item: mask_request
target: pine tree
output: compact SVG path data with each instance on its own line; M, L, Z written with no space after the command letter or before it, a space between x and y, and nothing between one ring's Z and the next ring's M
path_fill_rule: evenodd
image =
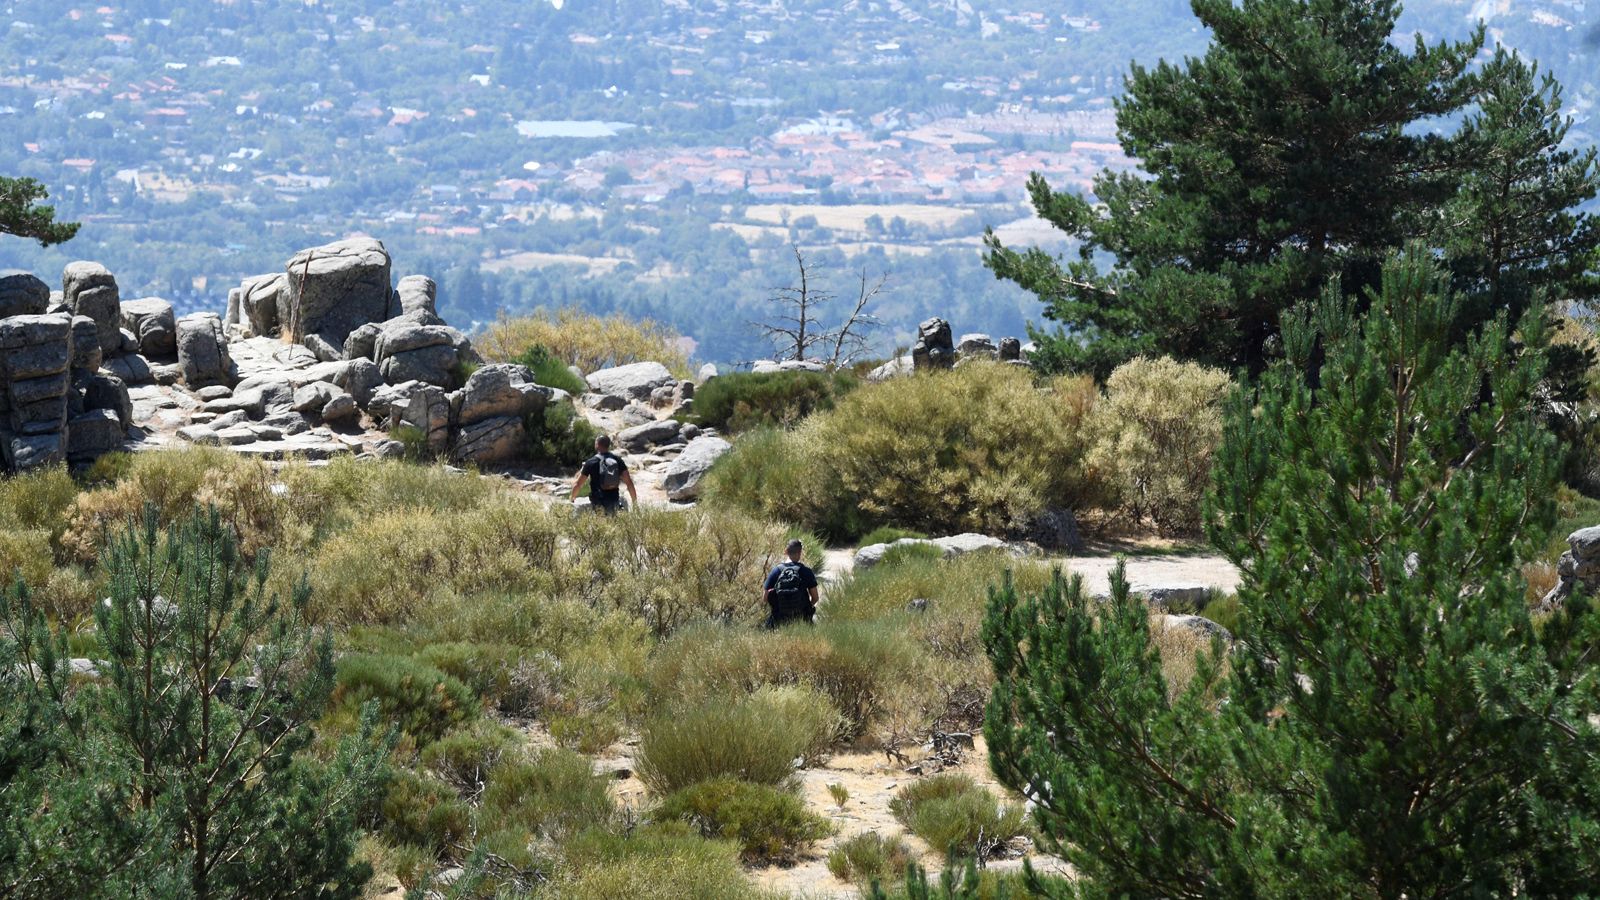
M45 188L35 180L27 178L12 178L0 176L0 233L35 239L43 246L65 242L75 236L79 228L78 223L56 223L54 207L40 205L36 202L48 198Z
M53 840L99 847L85 862L85 877L121 877L134 897L357 897L371 872L351 860L359 816L383 778L386 751L369 710L359 734L344 742L329 763L308 758L312 721L321 715L331 694L333 677L330 636L317 636L303 621L309 592L302 582L286 604L266 589L267 553L260 554L253 569L242 562L233 534L214 509L161 534L153 508L142 523L114 539L105 556L111 595L95 614L102 655L96 676L77 686L61 665L61 640L44 629L23 592L6 610L22 624L12 652L40 662L0 699L35 710L23 722L51 722L60 730L34 744L36 757L50 763L32 770L42 789L22 804L27 815L60 816L50 796L63 785L79 796L105 796L116 811L107 818L130 839L111 843L67 821ZM11 863L0 853L0 882L26 875L27 853Z
M1485 38L1481 27L1464 41L1400 46L1393 34L1400 5L1387 0L1193 0L1194 13L1214 37L1204 57L1132 69L1117 105L1119 139L1144 174L1104 172L1094 181L1093 198L1055 191L1037 174L1027 184L1036 212L1081 242L1077 259L1064 262L1036 248L1018 252L988 234L985 261L996 275L1035 293L1070 334L1040 335L1042 366L1105 374L1132 355L1162 354L1255 373L1266 365L1283 310L1317 297L1325 283L1337 277L1352 298L1376 283L1382 260L1410 239L1428 234L1483 249L1483 236L1496 225L1516 225L1514 241L1481 257L1478 276L1493 279L1503 270L1539 270L1560 299L1578 295L1584 266L1593 266L1600 238L1571 208L1596 194L1593 159L1560 150L1559 92L1550 84L1538 86L1503 55L1479 74L1469 69ZM1440 135L1428 124L1477 110L1460 134ZM1517 185L1515 212L1496 202L1494 191L1508 179ZM1480 160L1485 146L1508 151ZM1459 241L1452 237L1465 221L1473 224ZM1107 255L1114 264L1103 272L1097 260Z
M1464 167L1460 188L1432 225L1433 241L1449 258L1454 284L1467 306L1466 324L1476 325L1503 309L1518 317L1540 292L1553 293L1562 301L1587 302L1600 295L1600 221L1576 208L1594 196L1600 185L1596 148L1580 150L1563 146L1571 123L1562 116L1562 91L1555 79L1502 48L1477 75L1477 109L1465 121L1454 150Z
M985 722L994 768L1003 781L1034 798L1042 846L1065 856L1082 876L1074 885L1040 885L1059 896L1314 897L1579 896L1600 882L1600 693L1600 619L1582 599L1540 621L1531 620L1519 566L1552 523L1553 439L1537 426L1529 400L1543 376L1543 321L1536 307L1520 321L1516 353L1503 315L1456 344L1447 337L1462 308L1424 249L1417 248L1386 265L1365 317L1336 288L1285 318L1283 359L1234 401L1215 471L1212 541L1240 568L1244 635L1227 653L1219 641L1181 690L1170 691L1144 609L1118 571L1109 602L1095 605L1075 579L1024 599L1008 584L994 593L984 635L998 680Z

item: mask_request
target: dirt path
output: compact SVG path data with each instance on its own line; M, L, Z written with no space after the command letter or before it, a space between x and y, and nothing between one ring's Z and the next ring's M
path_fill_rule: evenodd
M1226 558L1210 553L1199 552L1187 554L1134 552L1120 557L1126 560L1126 575L1133 589L1191 584L1232 592L1238 588L1239 572ZM1061 565L1066 572L1083 575L1086 588L1094 595L1109 593L1109 576L1120 556L1108 552L1101 554L1045 558L1046 562ZM854 569L854 548L835 548L825 550L820 578L826 583L833 583Z
M884 836L901 835L917 855L917 862L934 873L942 869L945 860L918 837L909 834L889 811L889 802L899 787L917 779L879 753L846 753L834 756L821 766L800 771L801 795L810 809L835 824L835 834L823 840L792 866L773 866L750 870L751 878L762 887L807 900L849 900L862 896L859 887L836 878L827 868L827 856L834 847L859 834L876 832ZM967 753L959 766L945 770L962 772L1001 796L1007 794L988 770L986 747L979 736L974 749ZM1020 869L1024 858L1030 859L1039 871L1067 874L1069 869L1059 859L1030 852L1012 858L990 861L988 867L999 870ZM842 785L850 794L843 808L835 803L827 786Z

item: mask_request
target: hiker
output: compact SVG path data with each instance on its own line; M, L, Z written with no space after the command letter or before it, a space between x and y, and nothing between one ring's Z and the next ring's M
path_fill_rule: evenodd
M800 561L803 550L802 542L797 539L789 542L786 549L788 560L773 568L766 578L763 587L763 598L771 610L764 627L774 629L792 621L802 621L813 625L818 601L818 583L814 571Z
M620 457L610 452L611 440L609 436L601 435L594 440L596 453L582 464L578 478L571 491L569 500L575 501L586 481L590 487L590 509L612 517L622 508L620 487L626 485L633 508L638 506L636 489L626 465Z

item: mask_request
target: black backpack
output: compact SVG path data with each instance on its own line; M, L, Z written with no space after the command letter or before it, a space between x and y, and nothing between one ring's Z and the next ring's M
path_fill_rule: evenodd
M791 608L804 605L808 602L807 589L803 583L802 568L799 563L789 562L781 565L772 590L772 606Z
M624 467L620 459L614 455L608 453L596 455L597 465L596 481L602 491L617 491L621 485Z

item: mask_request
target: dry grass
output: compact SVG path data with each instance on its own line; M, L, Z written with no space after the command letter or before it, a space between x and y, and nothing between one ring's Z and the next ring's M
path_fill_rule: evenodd
M475 346L492 361L513 361L534 347L542 347L554 357L587 373L604 368L644 361L659 361L681 377L688 377L689 367L682 336L660 323L617 315L601 317L571 307L554 310L539 309L529 315L512 318L502 316L485 332L475 338Z

